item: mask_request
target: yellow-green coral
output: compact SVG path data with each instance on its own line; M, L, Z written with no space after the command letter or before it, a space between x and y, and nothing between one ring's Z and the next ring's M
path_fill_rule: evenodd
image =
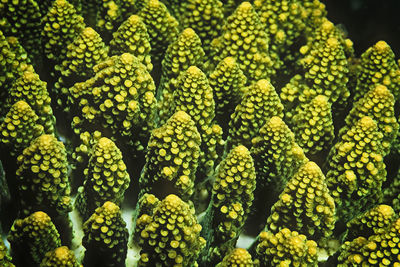
M29 146L30 142L38 137L43 134L43 126L37 123L39 118L29 105L24 101L19 101L11 106L11 108L5 117L0 125L0 147L8 151L9 155L13 157L14 159L21 154L24 149ZM4 156L0 158L4 160Z
M400 266L399 251L399 245L400 241L398 237L400 233L400 219L396 219L390 226L389 225L383 233L373 235L367 239L363 237L356 238L352 241L346 241L341 248L341 252L338 258L339 265L336 265L341 267L350 266Z
M74 116L72 123L73 130L78 136L87 132L91 133L96 130L100 131L102 135L111 139L116 142L117 146L129 150L136 156L144 149L151 131L155 124L154 120L156 103L154 81L143 64L134 56L128 53L112 57L100 63L94 67L95 76L82 83L78 83L69 89L71 96L70 100L72 112Z
M12 52L15 54L14 63L14 64L21 65L21 64L26 67L27 64L32 64L32 60L29 58L29 54L26 50L24 46L22 46L22 45L17 37L13 36L7 36L6 39ZM33 68L31 65L29 67Z
M26 216L32 212L40 210L44 211L52 216L60 215L65 216L72 208L71 202L69 181L67 173L68 164L66 156L66 151L63 143L59 141L52 135L42 135L32 141L29 147L28 146L17 159L18 168L16 174L18 179L19 197L21 205L21 212Z
M180 73L187 70L191 66L196 66L203 70L204 60L204 56L205 54L203 50L201 41L199 37L196 33L192 28L185 28L179 35L177 39L169 45L165 53L165 55L162 61L161 88L161 91L166 89L168 93L172 93L177 85L177 79Z
M268 232L261 232L257 244L256 250L255 263L260 266L302 266L300 267L318 266L317 255L318 248L316 242L312 240L308 240L306 236L285 228L275 234Z
M302 147L304 151L309 157L317 154L322 151L327 151L330 147L335 137L334 132L334 128L331 109L331 105L327 96L319 95L312 99L309 103L304 104L299 111L299 112L294 115L292 120L293 126L293 131L295 135L297 143Z
M370 237L372 235L380 234L384 232L388 226L389 226L396 220L398 216L391 206L382 204L376 206L361 214L349 221L346 225L348 230L346 237L347 240L351 240L357 237L362 236L366 238Z
M158 94L161 98L159 105L160 114L159 115L161 122L164 122L170 117L173 94L178 88L178 76L185 71L191 66L195 66L203 70L204 62L204 53L200 39L193 29L187 28L182 31L176 40L169 45L162 60L161 77L160 85L158 89Z
M138 266L191 266L195 263L200 251L205 245L206 241L200 235L201 228L188 204L175 195L169 195L158 204L154 211L150 221L141 232L139 243L141 247L140 256Z
M71 77L67 87L71 86L76 82L87 79L94 75L93 67L107 58L108 48L99 35L92 27L86 27L81 31L67 47L66 59L58 66L57 70L60 71L62 76Z
M9 27L0 27L6 36L16 36L28 52L30 57L37 60L40 53L40 49L38 49L41 45L40 35L42 30L42 19L43 15L42 13L44 9L38 4L42 1L28 0L11 1L7 0L0 3L0 11L1 15L7 22Z
M79 34L85 27L83 19L77 12L73 5L65 0L57 0L53 2L52 6L48 11L42 22L43 26L43 30L41 33L43 47L45 56L49 59L52 64L61 64L67 54L67 47Z
M304 76L297 75L293 76L288 84L283 87L280 96L284 105L288 110L286 116L290 119L298 112L299 104L308 102L318 95L324 95L328 97L330 103L334 103L338 101L343 104L350 94L346 86L348 79L348 62L344 53L343 47L337 38L332 37L328 39L323 43L311 50L305 57L300 60L302 67L305 73Z
M113 141L105 137L103 137L97 142L92 151L88 166L84 171L85 179L83 186L78 191L77 199L75 205L78 210L85 219L89 217L98 207L102 206L105 201L110 201L120 206L124 198L124 192L129 187L130 177L128 173L120 151Z
M321 20L321 26L320 24L313 33L307 36L307 44L301 47L300 50L301 54L306 55L310 53L314 49L321 45L324 45L329 38L333 38L337 39L343 48L346 56L349 60L354 57L354 53L353 44L351 40L345 37L345 33L339 27L335 25L325 17Z
M5 104L5 108L10 108L16 101L22 100L28 103L35 112L39 118L38 120L38 124L42 125L46 134L54 134L55 130L55 118L53 115L51 104L51 99L47 90L47 83L41 80L38 74L31 70L27 70L14 82L12 87L10 88L8 97Z
M253 199L253 194L256 184L256 175L252 158L249 151L245 146L239 145L232 149L227 155L225 159L221 161L216 173L212 191L212 195L210 205L202 222L206 226L205 231L209 242L204 252L208 258L208 265L215 264L219 262L223 259L224 255L234 248L237 240L242 231L245 222L249 214Z
M395 56L389 45L384 41L378 41L376 44L369 48L361 55L360 62L358 65L357 85L353 92L354 96L354 101L356 101L365 95L370 89L378 84L385 85L397 100L400 95L400 70L395 60Z
M14 253L18 258L22 266L39 265L47 252L61 246L60 236L50 217L45 213L41 211L38 211L22 219L17 219L14 223L8 236L8 240L10 243Z
M305 17L307 18L306 22L306 26L305 30L308 35L313 33L314 32L316 28L320 27L327 15L327 12L325 8L325 4L320 2L319 0L301 0L302 4L304 7L306 13Z
M262 79L245 89L245 93L240 103L237 105L229 123L229 131L227 141L227 148L229 149L237 145L242 144L249 148L251 147L251 141L257 134L261 128L271 117L276 116L283 117L283 106L274 88L268 80Z
M118 200L112 199L125 215L133 209L133 245L114 252L91 265L121 265L136 266L142 249L141 265L213 266L225 260L233 265L242 258L249 265L315 266L317 253L320 265L337 266L340 243L361 236L359 240L349 245L348 258L356 261L348 265L379 265L369 260L389 255L383 248L369 258L363 247L374 236L381 236L397 215L390 208L372 209L378 205L389 204L398 212L399 178L395 177L399 167L398 102L399 67L388 45L381 41L359 58L359 51L355 51L344 27L328 20L324 4L317 0L250 1L230 0L54 0L2 0L0 5L0 63L0 136L0 142L14 140L1 147L0 180L0 226L3 234L8 232L14 217L24 215L38 199L46 199L45 194L30 187L16 175L16 164L24 164L23 174L41 169L29 182L44 181L46 187L56 180L51 173L41 170L44 161L55 162L69 171L72 194L84 209L97 199L84 192L84 178L92 176L97 179L89 187L105 196L113 190L118 191ZM275 257L256 256L257 242L250 247L248 252L233 249L256 235L264 226L273 236L284 227L317 241L320 250L311 245L311 260L301 260L295 255L298 248L304 249L304 238L294 238L296 246L282 238L270 245ZM156 215L164 197L171 193L188 202L182 217L196 215L203 228L190 242L184 239L192 227L170 230L177 215ZM15 158L40 134L38 125L64 143L71 161L66 165L50 152L38 159L37 153L20 163ZM54 203L56 198L66 195L55 186L54 195L38 208L48 213L66 245L82 256L79 232L71 245L64 228L76 214ZM127 169L115 171L114 160L108 169L96 160L107 162L108 153L96 156L98 145L105 139L119 147ZM320 192L323 176L317 167L303 170L310 165L307 156L322 168L327 177L330 193L335 199L338 219L332 231L332 205L325 206L326 187ZM46 82L53 102L47 97L36 101L37 97L26 84L26 70ZM257 183L252 206L248 192L255 183L236 178L247 171L241 164L252 160L255 166L248 171ZM15 253L14 264L24 266L33 265L23 253ZM188 124L173 117L180 112L186 112ZM129 190L118 172L125 178L129 172L132 186ZM369 116L373 126L357 124L365 116ZM389 257L378 264L396 265ZM90 266L89 259L96 249L89 248L86 263ZM89 217L103 200L99 201L84 217ZM22 189L23 207L15 194ZM169 237L180 235L167 249ZM396 238L381 245L389 247L397 242ZM54 108L58 121L56 126L50 107ZM104 237L118 235L109 228ZM210 244L201 251L204 245L200 235ZM31 82L38 88L45 88L40 82ZM48 113L41 117L40 110L45 107ZM331 142L337 143L330 154ZM239 158L238 150L248 157ZM11 243L11 252L19 248ZM251 264L249 254L257 260ZM167 122L171 115L174 123ZM81 223L73 221L75 227ZM365 44L357 43L354 48Z
M383 148L381 143L383 136L379 131L376 122L370 117L366 116L358 120L357 124L347 131L336 144L332 148L329 155L326 178L327 183L332 195L338 207L338 213L341 220L347 220L359 211L364 211L367 204L374 203L382 197L382 184L386 178L386 174L385 165L383 161Z
M256 0L254 3L254 8L260 17L260 21L265 29L270 40L269 46L271 51L278 54L281 59L285 61L285 63L282 67L284 71L289 73L291 72L290 68L294 61L298 56L299 54L296 48L301 41L301 37L303 36L306 26L305 24L307 19L305 10L302 5L302 1L294 0L275 1L273 0Z
M218 267L231 267L235 266L246 267L253 267L254 265L252 258L250 254L246 249L242 248L236 248L226 255L220 263L215 266Z
M268 37L261 23L259 18L252 5L248 2L244 2L240 4L232 15L228 17L222 29L221 35L211 43L211 48L213 55L212 60L216 64L226 57L231 56L236 59L241 69L250 82L265 78L271 78L276 74L276 70L281 66L281 62L276 54L270 54L268 47Z
M252 140L251 154L254 160L255 168L257 176L257 184L255 192L254 210L251 215L250 218L257 227L253 227L258 231L264 227L266 217L271 206L284 187L287 182L298 169L303 164L308 161L302 149L295 141L294 135L289 128L280 117L274 116L267 121L262 127L257 135Z
M69 248L65 246L62 246L57 248L46 253L41 263L40 262L40 267L52 267L56 266L61 267L82 267L82 265L78 263L77 259L75 257L74 252L69 249Z
M372 88L356 102L354 103L352 108L345 119L346 125L340 129L340 133L344 133L356 124L358 120L364 116L368 116L375 120L379 131L383 134L382 143L383 149L382 156L385 156L389 151L395 139L399 129L399 125L396 119L394 107L395 105L395 100L392 94L385 85L377 84Z
M132 238L132 239L135 245L139 242L141 232L143 231L147 224L151 223L151 216L152 216L155 209L159 203L160 201L155 195L147 193L144 193L140 198L137 203L137 208L135 211L135 215L133 219L134 223L134 227L133 228L134 230Z
M190 66L187 70L182 72L178 78L178 84L176 89L170 102L170 112L183 111L190 115L196 126L201 136L201 154L198 175L202 180L211 173L221 155L222 145L222 131L221 127L213 122L215 114L215 103L213 97L213 92L206 76L197 66Z
M216 38L220 35L222 26L224 22L224 13L223 4L218 0L187 0L182 2L180 8L180 16L179 20L183 28L191 28L197 33L201 40L203 45L202 46L205 51L209 53L211 41Z
M316 240L318 240L331 235L335 225L335 204L333 198L331 197L325 181L325 177L316 163L309 161L303 165L293 177L289 180L280 196L278 201L271 207L271 214L267 220L266 228L275 234L282 229L287 228L298 232Z
M130 53L137 57L146 67L149 72L154 68L151 62L150 51L151 53L150 38L146 26L143 22L142 18L137 15L131 15L128 19L123 22L118 29L118 30L113 33L113 37L110 43L110 55L117 55L125 53Z
M12 262L11 263L12 259L8 254L7 248L4 243L2 238L0 238L0 265L4 267L15 267L15 266Z
M228 125L231 115L234 111L236 106L239 104L244 93L245 87L247 80L246 76L243 73L236 61L233 57L227 57L220 61L214 70L209 74L208 78L210 85L213 89L213 95L215 103L215 118L220 126L224 129L228 129ZM226 131L223 135L227 135Z
M115 29L123 20L122 12L123 11L120 5L120 1L116 0L103 0L98 3L97 7L96 18L96 30L101 34L104 39L108 41L111 36L111 34Z
M200 155L200 135L196 128L195 123L188 114L182 111L178 111L163 125L153 131L148 144L146 156L146 163L139 181L142 194L148 192L154 194L161 199L167 195L172 193L178 195L187 201L194 192L194 181Z
M103 41L97 32L91 28L87 27L81 31L67 47L65 58L60 64L55 66L56 71L60 72L58 80L54 85L53 91L55 90L57 97L57 109L65 111L65 115L69 116L70 107L67 105L67 101L69 94L69 88L78 82L83 82L94 75L93 67L107 58L108 48Z
M261 192L271 185L275 192L280 192L287 182L303 163L308 161L302 149L295 141L294 134L280 117L274 116L264 124L255 138L253 138L252 143L251 153L254 160L257 174L257 192Z
M178 21L168 12L167 7L163 3L158 0L145 0L142 9L137 13L143 20L146 25L150 38L152 62L155 63L159 63L163 57L165 51L170 43L171 43L177 38L179 31L178 29L179 25Z
M0 53L1 57L0 66L0 73L1 77L0 82L0 86L3 90L0 90L0 115L3 116L7 113L10 106L5 105L6 100L9 94L9 91L13 84L15 80L19 78L23 73L24 71L29 70L33 71L32 65L29 65L29 60L18 54L18 51L15 51L15 45L12 44L14 38L6 38L0 29Z
M115 204L113 202L107 201L102 206L97 208L87 221L83 225L84 236L82 242L82 244L86 249L84 261L84 265L91 266L125 266L125 261L127 250L128 236L128 232L126 225L121 216L120 208Z

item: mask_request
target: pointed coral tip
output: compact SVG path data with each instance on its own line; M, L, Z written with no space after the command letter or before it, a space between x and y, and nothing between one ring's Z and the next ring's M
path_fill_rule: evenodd
M250 11L252 8L252 7L251 3L246 1L247 2L243 2L238 8L238 10L246 12Z
M197 76L202 74L202 72L198 67L194 66L190 66L187 70L187 72L186 70L187 74L194 75L192 76Z
M319 167L316 163L312 161L308 161L304 166L304 169L308 171L309 172L321 172L320 168Z
M68 260L70 253L69 249L67 248L69 247L63 246L61 247L59 247L54 250L55 254L55 257L58 259L63 259Z
M21 100L17 102L13 105L16 109L17 109L21 111L28 109L31 109L29 105L29 104L22 100Z
M269 121L268 124L272 127L277 127L275 128L281 127L285 124L284 123L281 118L277 116L273 116Z
M89 27L86 27L83 31L82 33L84 33L82 34L88 37L94 37L96 33L96 32L93 28Z
M171 194L167 196L164 200L166 202L175 206L176 204L176 206L180 204L181 201L182 203L182 201L179 197L174 194Z
M315 97L312 102L314 102L312 103L318 106L325 106L329 103L328 101L328 97L324 95L319 95Z
M389 95L390 92L387 87L381 84L377 84L374 90L374 92L375 94L382 97L383 96L385 96Z
M110 201L106 201L103 205L104 208L109 211L113 213L119 212L119 208L118 205L117 205L114 203Z
M195 32L192 28L187 28L183 30L182 35L182 36L187 37L191 37L195 36L196 33Z
M131 15L128 19L129 23L134 24L135 24L139 23L141 19L140 16L136 15Z
M44 212L42 211L38 211L36 212L31 215L34 219L36 221L43 223L47 223L51 221L50 217Z
M129 65L133 63L135 57L133 57L135 56L129 53L123 53L121 56L121 62L126 65Z
M41 136L37 138L37 140L40 144L39 146L41 147L48 146L55 141L57 141L55 137L53 135L45 134L46 135L41 135Z
M338 42L337 38L332 37L328 39L326 43L327 43L328 46L334 48L338 47L339 43L339 40Z
M257 86L263 90L270 90L272 87L271 83L267 80L266 79L262 79L257 82Z
M157 0L151 0L148 2L148 6L151 8L156 8L160 6L160 2Z
M30 81L35 80L36 76L36 74L34 72L30 71L25 71L23 75L23 78L28 81Z
M249 153L248 149L244 146L243 145L240 145L236 146L233 150L233 152L239 155L244 155Z
M113 141L106 137L103 137L98 141L98 145L102 147L107 147L113 145L114 145Z
M326 21L325 19L321 26L324 32L325 31L329 31L333 30L334 26L334 24L330 21L326 19Z
M395 213L392 207L387 205L381 204L383 205L379 205L378 208L379 213L381 213L384 217L389 218L387 217L391 217L396 214Z
M223 58L225 59L223 60L226 65L231 68L235 66L236 62L235 58L231 57L225 57L227 58Z
M360 119L360 124L361 124L363 128L371 128L376 127L376 123L375 122L372 118L368 116L364 116L364 117Z
M190 114L189 116L186 112L182 111L180 111L180 110L176 112L173 116L173 118L184 123L186 123L190 121L191 119Z
M381 40L382 41L378 41L375 45L374 47L375 47L377 51L382 52L380 53L387 51L389 48L390 50L390 47L386 42Z

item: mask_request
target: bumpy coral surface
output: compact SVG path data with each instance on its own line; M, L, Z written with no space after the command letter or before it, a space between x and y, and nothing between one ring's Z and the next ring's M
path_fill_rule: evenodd
M38 265L42 260L47 252L61 246L60 236L50 217L45 212L38 211L22 219L15 220L10 232L8 239L13 249L13 253L17 257L20 264L31 265L36 264Z
M400 188L400 62L386 40L377 40L365 51L359 51L342 25L333 23L322 0L181 0L1 0L0 7L0 232L9 242L0 243L0 265L33 266L221 266L400 266L399 234Z
M196 218L188 205L175 195L169 195L157 205L149 222L140 234L139 244L142 248L139 261L138 266L186 266L196 261L199 253L204 246L206 242L200 235L201 227L197 222Z
M73 252L74 251L69 250L67 246L62 246L46 253L40 265L42 267L60 266L61 267L83 267L77 261L77 260Z

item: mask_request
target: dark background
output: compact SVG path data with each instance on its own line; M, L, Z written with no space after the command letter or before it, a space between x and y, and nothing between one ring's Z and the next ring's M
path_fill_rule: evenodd
M396 56L396 59L400 58L400 0L320 0L325 3L329 19L336 24L342 24L348 33L348 37L353 41L355 50L358 56L375 43L380 40L384 40L390 45Z

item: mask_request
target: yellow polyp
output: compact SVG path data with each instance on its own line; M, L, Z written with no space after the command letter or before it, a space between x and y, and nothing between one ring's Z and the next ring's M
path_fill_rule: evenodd
M333 48L333 47L337 47L339 45L339 41L335 38L332 37L327 40L327 45Z
M130 65L133 64L134 58L135 57L131 54L129 53L126 53L122 54L120 58L121 58L121 62L126 65Z
M288 203L292 201L292 197L288 194L283 194L281 197L282 201Z
M61 260L66 260L68 259L70 254L69 251L68 247L64 246L58 248L56 248L54 252L55 253L55 257Z
M130 110L135 111L138 109L138 102L133 100L132 100L128 102L128 106Z
M228 212L228 208L226 206L222 206L220 209L221 212L223 213L227 213Z
M377 244L376 243L371 241L372 242L369 242L366 246L369 250L374 251L372 250L376 250L377 246Z
M162 171L164 174L164 175L168 176L172 175L173 172L172 171L170 167L164 167Z
M178 157L175 157L173 161L174 161L175 164L180 165L182 164L182 159Z
M377 51L381 53L383 53L391 48L390 47L385 41L379 41L374 45L376 46L374 46Z
M181 175L183 176L180 176L179 181L180 179L181 183L185 185L189 183L189 177L185 175Z
M131 87L133 83L132 82L131 80L126 80L125 79L124 84L126 87Z
M40 211L36 211L38 212L33 213L32 218L33 216L34 220L43 224L46 224L51 221L50 217L44 212Z
M229 213L229 217L233 218L231 219L236 219L238 216L238 214L234 211L230 211Z

